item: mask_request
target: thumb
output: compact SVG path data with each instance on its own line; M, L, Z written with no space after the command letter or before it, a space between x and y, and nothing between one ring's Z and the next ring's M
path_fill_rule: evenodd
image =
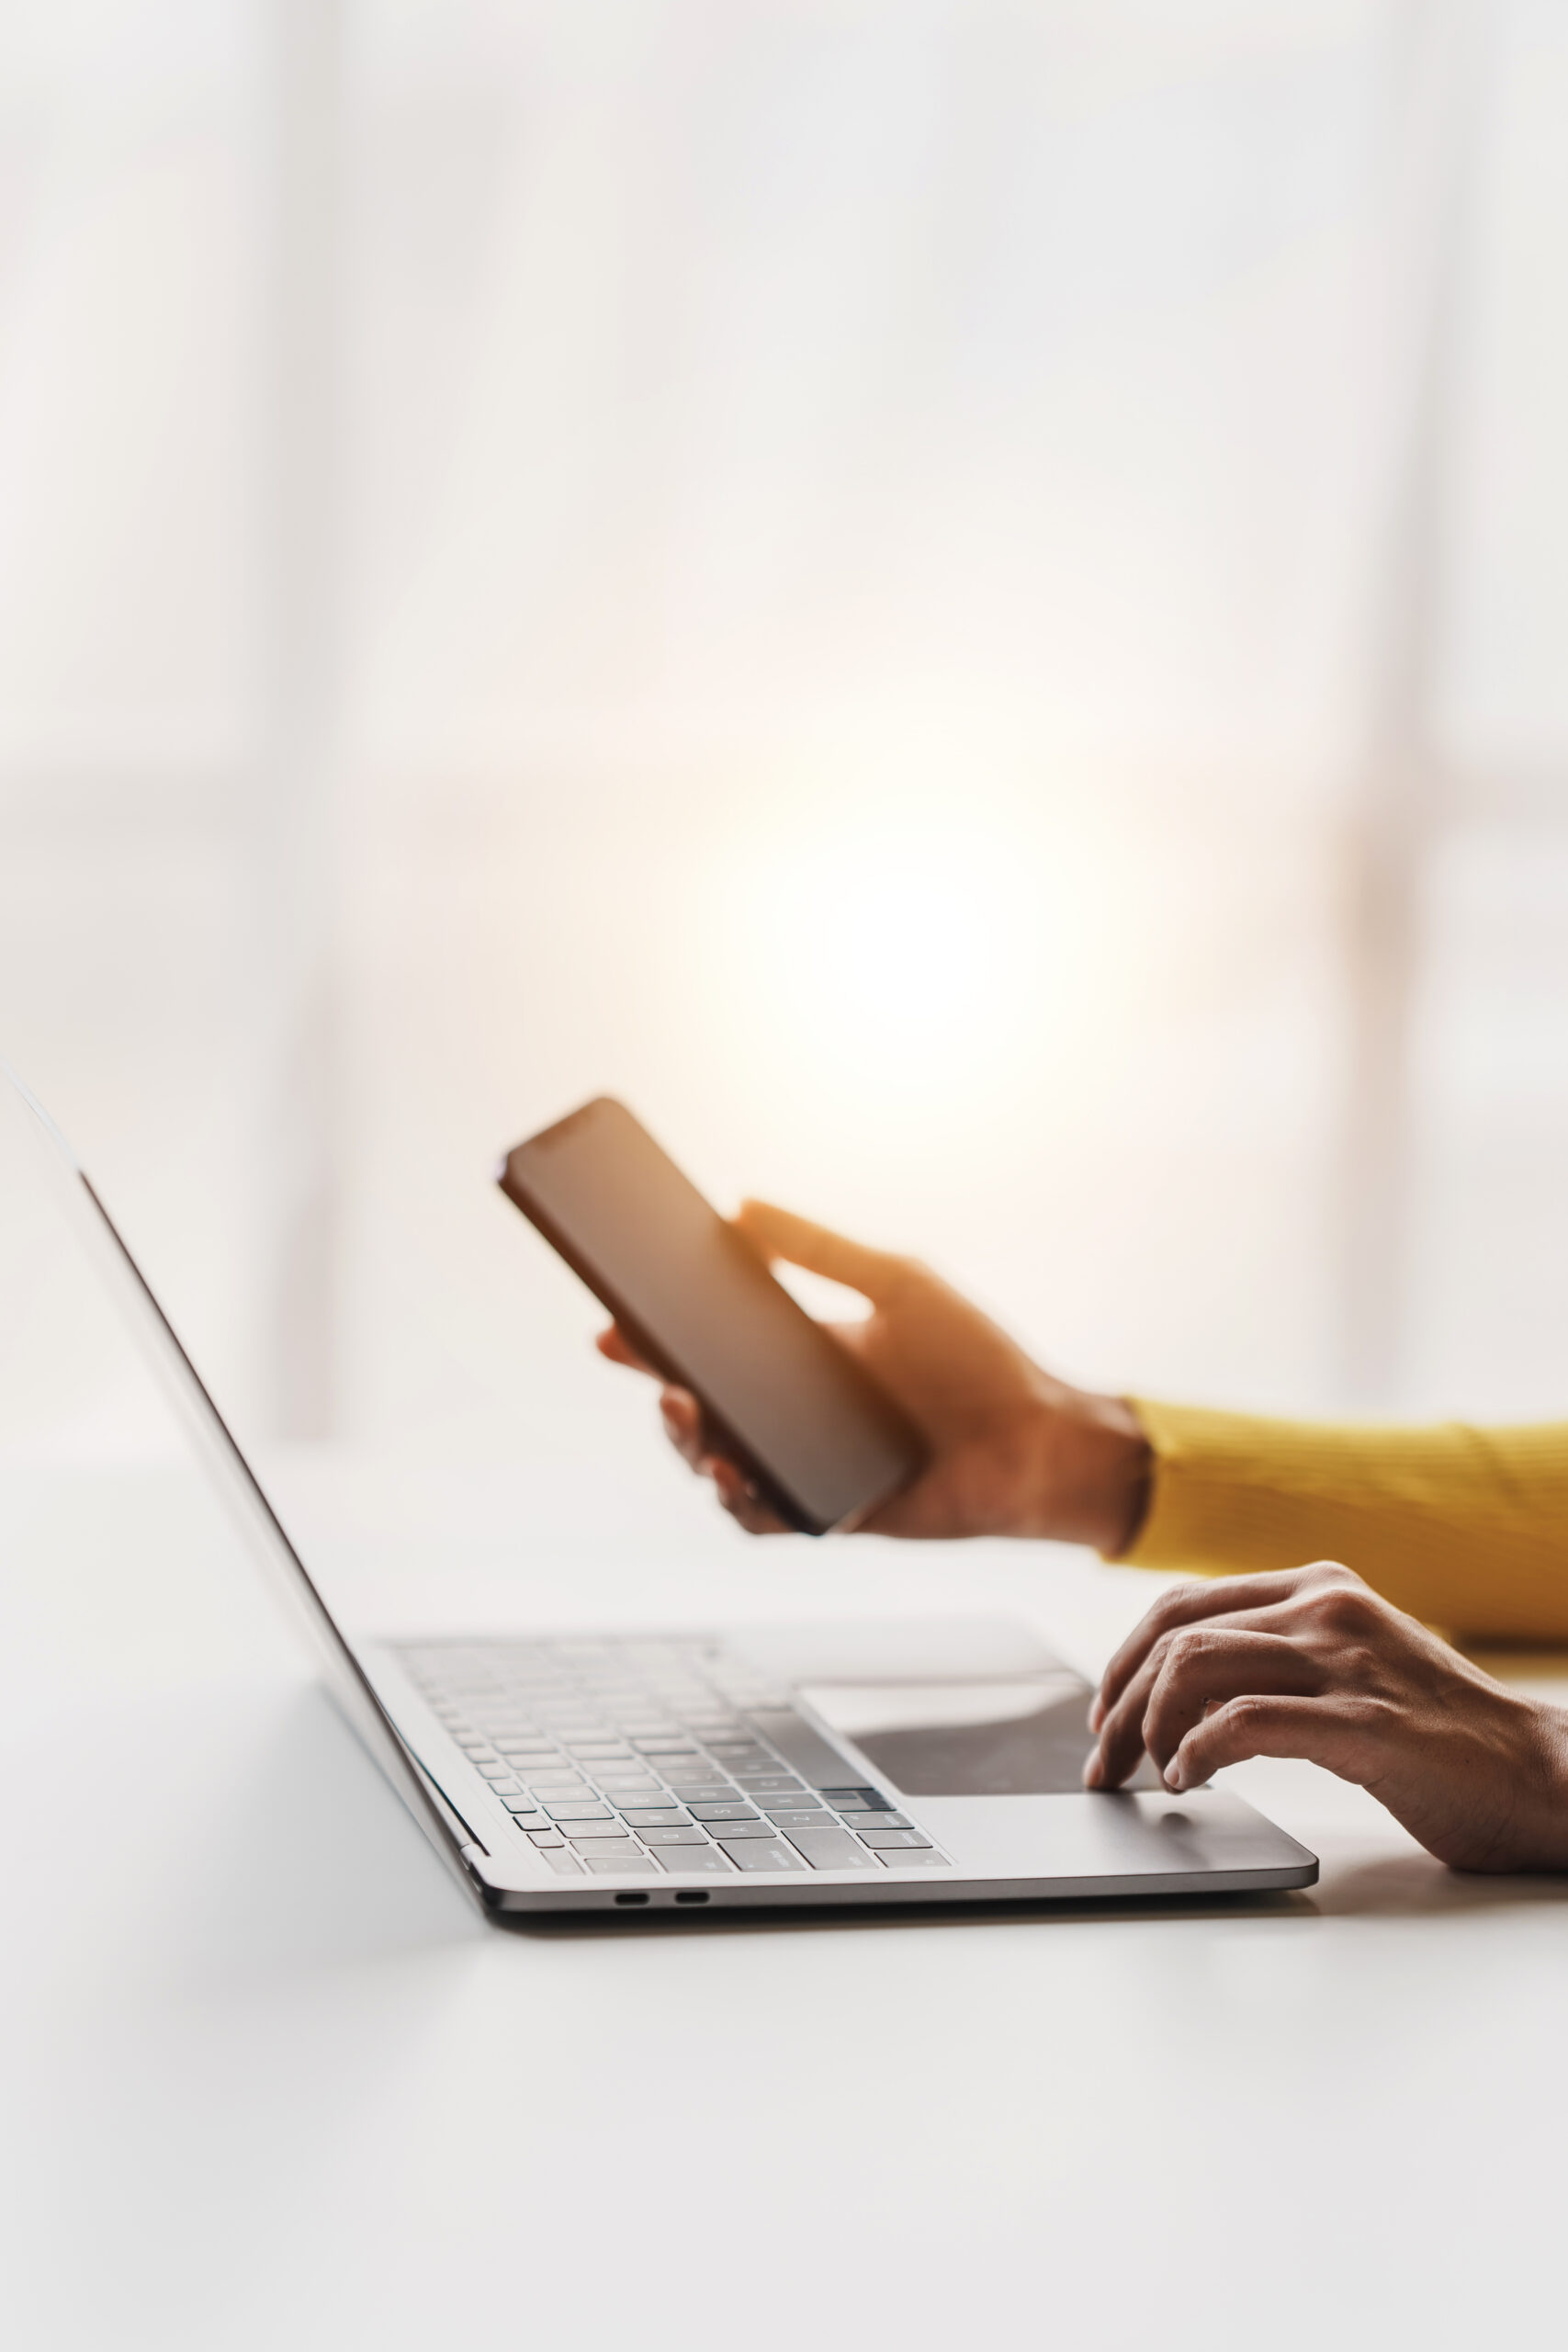
M886 1295L904 1270L902 1260L862 1245L783 1208L750 1199L742 1204L735 1221L739 1230L767 1257L780 1259L855 1290L875 1302Z

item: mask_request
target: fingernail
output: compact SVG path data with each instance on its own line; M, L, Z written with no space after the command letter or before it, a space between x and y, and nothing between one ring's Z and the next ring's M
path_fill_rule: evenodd
M1183 1783L1183 1775L1179 1758L1173 1758L1167 1768L1163 1776L1167 1785L1173 1789L1179 1790Z
M1084 1767L1082 1777L1083 1786L1087 1789L1099 1788L1103 1781L1103 1763L1098 1749L1090 1755Z

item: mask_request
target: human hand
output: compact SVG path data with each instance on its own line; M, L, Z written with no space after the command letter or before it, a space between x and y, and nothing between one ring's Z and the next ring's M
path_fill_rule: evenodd
M1506 1690L1338 1564L1320 1563L1298 1569L1174 1587L1156 1602L1109 1666L1089 1719L1099 1742L1084 1770L1086 1787L1112 1789L1127 1779L1145 1749L1170 1788L1191 1789L1225 1766L1258 1755L1306 1758L1371 1792L1434 1856L1458 1869L1503 1871L1568 1869L1568 1713Z
M795 1264L861 1293L872 1303L869 1318L824 1328L894 1396L926 1438L931 1457L924 1474L865 1519L863 1531L910 1538L948 1538L988 1534L1054 1537L1115 1552L1129 1541L1142 1507L1149 1459L1148 1443L1129 1405L1074 1389L1043 1371L991 1320L920 1263L865 1248L780 1208L747 1202L736 1225L765 1257ZM684 1389L664 1386L660 1406L669 1437L694 1470L713 1480L726 1510L753 1533L784 1532L781 1521L757 1499L738 1467L710 1449L696 1400ZM597 1342L611 1361L649 1370L614 1326Z

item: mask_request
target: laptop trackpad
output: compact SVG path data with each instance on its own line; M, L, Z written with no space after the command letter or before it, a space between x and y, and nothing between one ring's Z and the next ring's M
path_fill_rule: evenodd
M802 1683L799 1694L830 1727L852 1740L874 1769L909 1797L1079 1792L1083 1766L1092 1744L1086 1724L1090 1690L1077 1676L1059 1670L1025 1678L940 1682ZM1133 1785L1145 1785L1146 1760Z

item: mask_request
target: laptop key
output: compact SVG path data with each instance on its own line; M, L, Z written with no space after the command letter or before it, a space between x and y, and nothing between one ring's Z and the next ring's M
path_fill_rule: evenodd
M662 1867L672 1874L730 1875L734 1865L719 1848L708 1843L700 1848L683 1846L672 1850L661 1847L657 1850Z
M563 1847L559 1849L541 1848L537 1849L543 1861L559 1874L581 1874L581 1865L580 1859L569 1849Z
M919 1849L878 1852L874 1858L878 1862L891 1870L923 1868L950 1867L947 1858L929 1846Z
M853 1809L869 1810L893 1810L891 1801L876 1790L866 1787L852 1788L821 1788L818 1792L827 1803L841 1813Z
M865 1843L874 1850L929 1849L931 1842L922 1832L910 1828L882 1828L868 1826L857 1832Z
M615 1808L627 1825L640 1834L654 1828L685 1827L690 1826L688 1817L680 1808L639 1809L622 1804Z
M559 1822L590 1821L609 1821L611 1817L608 1808L592 1800L568 1800L545 1804L544 1810L549 1819Z
M734 1838L774 1838L778 1835L775 1824L753 1816L744 1821L708 1822L705 1826L712 1836L723 1839Z
M590 1872L633 1876L655 1876L659 1867L650 1858L641 1855L623 1857L607 1855L601 1852L584 1856Z
M693 1801L690 1809L694 1818L705 1822L756 1821L757 1815L750 1805L739 1802L704 1803Z
M682 1783L672 1781L671 1784L672 1795L682 1804L722 1803L731 1801L737 1792L724 1784L705 1783Z
M791 1826L786 1833L790 1841L815 1868L825 1870L866 1869L870 1859L858 1840L842 1828L826 1822L824 1816L822 1826Z
M723 1840L724 1849L734 1863L744 1871L803 1872L812 1867L792 1846L780 1839L768 1837L757 1839Z
M647 1845L660 1847L685 1846L705 1846L708 1842L707 1833L691 1825L672 1826L657 1825L649 1826L639 1820L636 1825L638 1836Z
M796 1827L833 1827L831 1817L820 1807L813 1809L778 1808L770 1805L763 1808L767 1819L777 1830L792 1830Z

